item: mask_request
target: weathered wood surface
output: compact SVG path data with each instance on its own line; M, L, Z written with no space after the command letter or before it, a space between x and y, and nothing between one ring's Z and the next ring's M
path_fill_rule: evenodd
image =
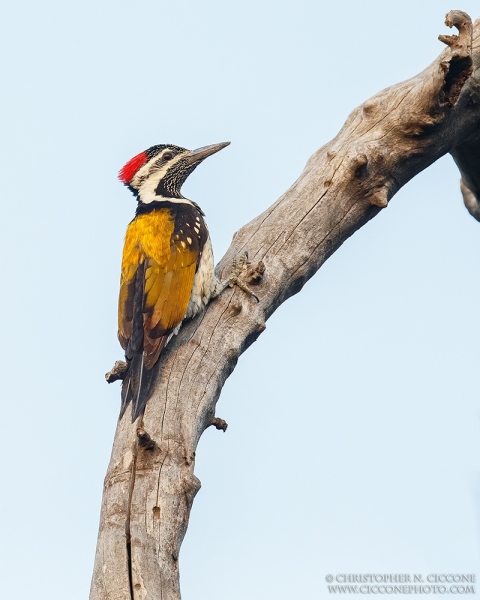
M337 137L313 154L300 177L275 204L236 233L217 270L225 276L234 256L247 249L253 266L262 261L266 269L247 276L260 300L258 304L238 288L228 289L208 307L205 313L186 325L166 350L158 364L156 385L143 418L131 425L129 410L118 424L110 464L106 475L96 558L90 600L180 599L178 561L179 551L187 527L191 506L201 482L194 476L195 452L201 433L214 422L216 404L224 382L234 368L239 356L265 329L265 321L285 299L300 291L303 285L347 238L381 211L404 184L447 152L451 152L460 168L466 206L474 217L480 218L480 19L474 24L472 56L472 24L467 14L452 10L446 22L457 26L460 36L440 36L447 46L433 64L414 78L384 90L353 111Z

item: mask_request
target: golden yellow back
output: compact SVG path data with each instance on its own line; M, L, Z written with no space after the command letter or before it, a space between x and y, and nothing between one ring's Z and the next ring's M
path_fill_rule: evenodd
M170 334L182 321L186 312L193 284L199 252L186 241L181 233L175 233L175 222L169 208L160 208L145 214L138 215L127 228L123 253L118 316L119 330L119 340L127 355L144 348L144 364L147 369L153 367Z

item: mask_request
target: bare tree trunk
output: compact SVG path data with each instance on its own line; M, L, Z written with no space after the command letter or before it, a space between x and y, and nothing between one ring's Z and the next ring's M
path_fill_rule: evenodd
M443 155L451 151L462 173L462 189L468 210L480 221L480 19L475 23L472 55L472 24L467 14L455 10L447 15L446 25L458 27L459 36L439 36L448 45L434 63L414 78L384 90L353 111L337 137L313 154L296 183L271 207L234 235L232 244L217 271L225 275L234 256L247 249L253 264L244 275L260 299L258 303L238 288L226 291L201 315L186 325L163 353L157 368L155 388L143 418L132 425L128 412L118 424L110 463L105 481L98 543L90 599L121 600L156 598L171 600L180 599L178 559L193 500L201 484L194 474L195 452L201 434L212 424L222 429L226 424L215 418L215 407L222 388L240 356L265 328L265 321L282 302L301 290L304 284L350 235L378 214L404 184Z

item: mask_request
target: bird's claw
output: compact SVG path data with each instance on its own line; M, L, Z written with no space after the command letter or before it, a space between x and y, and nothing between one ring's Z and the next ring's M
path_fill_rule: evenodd
M240 276L250 263L248 261L248 254L245 250L239 257L235 257L232 262L232 269L231 273L229 277L224 283L224 288L228 286L228 287L232 288L236 285L246 293L254 298L259 303L259 299L246 283L241 280Z

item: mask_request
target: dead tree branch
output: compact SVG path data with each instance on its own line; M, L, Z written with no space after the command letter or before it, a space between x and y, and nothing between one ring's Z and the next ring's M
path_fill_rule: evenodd
M427 69L415 77L384 90L354 110L337 136L311 156L302 175L274 205L235 234L231 247L218 266L219 275L225 275L234 257L247 250L254 267L244 274L260 300L256 302L239 289L227 289L202 315L186 325L167 348L157 366L155 389L142 420L132 425L128 413L118 424L105 484L96 559L90 599L122 600L151 598L180 599L178 556L187 527L191 506L201 484L194 474L195 452L200 437L206 428L221 421L215 418L215 409L222 387L242 354L265 329L265 320L289 297L299 292L307 281L348 237L387 207L394 194L413 177L449 151L461 170L463 195L469 212L479 220L480 180L480 20L476 21L473 33L469 16L457 10L448 14L446 24L458 28L459 36L440 36L447 47Z

